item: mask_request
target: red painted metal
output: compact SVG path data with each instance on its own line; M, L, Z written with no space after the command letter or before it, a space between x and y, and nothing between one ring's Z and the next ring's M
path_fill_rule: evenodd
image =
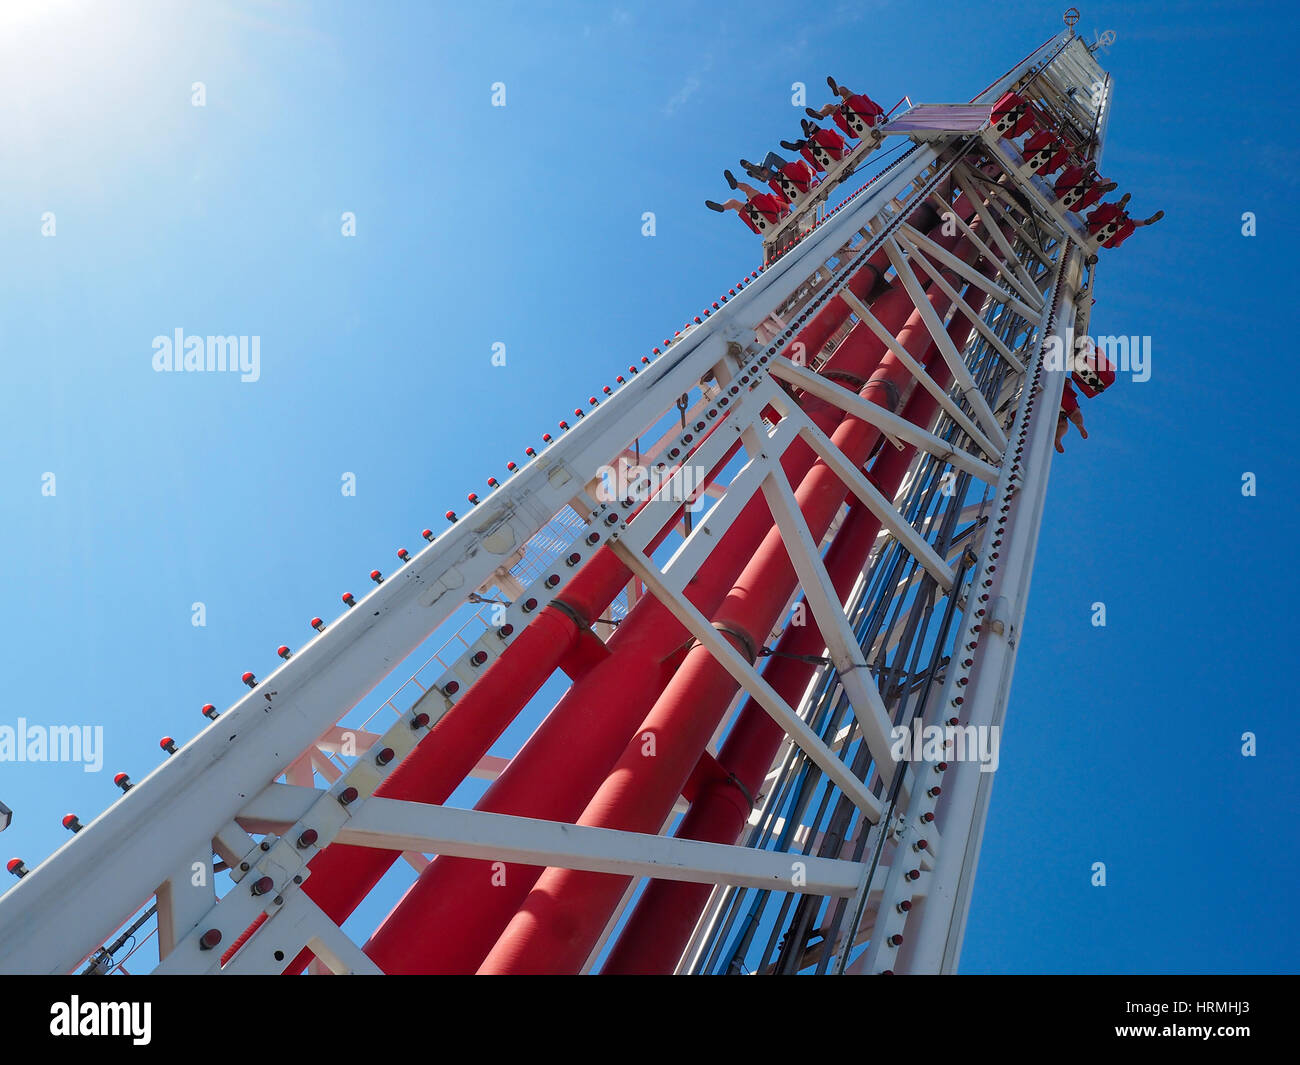
M708 776L673 835L679 838L731 844L738 840L751 811L748 796L758 795L785 732L757 702L748 699L715 759L709 758ZM641 894L601 970L607 974L664 974L673 972L711 892L712 885L652 879ZM812 679L816 665L795 656L819 656L827 645L809 611L809 624L786 627L763 678L791 705L795 705ZM878 517L856 500L826 555L825 566L841 602L845 601L863 568L881 526ZM909 445L901 450L885 447L872 467L870 478L888 499L896 494L917 450ZM902 415L921 427L929 425L939 406L929 391L917 388L904 407ZM930 376L943 388L949 383L950 371L934 344L925 363ZM973 329L966 317L958 315L946 331L960 351ZM964 301L977 311L985 296L973 286ZM994 265L987 262L981 272L991 277Z
M659 830L735 692L738 685L704 647L693 648L579 819L578 824L654 833ZM479 969L483 973L576 972L583 965L626 886L628 878L563 869L546 870ZM798 582L778 529L772 528L713 617L713 623L744 654L751 655L775 623ZM846 487L832 470L819 460L794 492L815 541L821 539L846 496ZM860 394L892 410L911 379L910 370L889 351ZM856 464L864 463L881 434L875 427L849 415L831 436L838 448ZM913 312L896 336L912 357L924 357L932 341L920 314ZM909 310L912 301L902 289L892 289L877 300L873 312L892 332L896 318ZM950 299L936 289L926 297L939 314L946 310ZM656 737L654 758L645 757L643 735ZM969 260L974 249L963 237L954 250ZM864 349L880 343L872 335L858 343ZM855 343L852 332L837 352Z
M576 679L609 656L605 644L594 650L590 642L599 643L587 627L601 615L632 575L610 550L597 551L558 598L568 607L568 611L549 604L516 638L478 682L435 724L431 731L376 789L376 796L432 803L444 803L558 667ZM342 923L400 857L400 852L335 844L308 863L312 872L303 889L330 918ZM305 949L286 968L285 973L301 972L312 958ZM670 535L675 516L656 537L656 543Z
M640 602L608 644L612 656L573 686L475 807L481 810L552 820L575 820L629 741L637 725L672 676L689 641L685 631L661 604L650 597ZM366 952L386 973L473 972L541 872L540 868L439 856L430 865L366 945ZM705 614L714 611L746 560L774 525L764 500L756 498L743 510L686 588L686 596ZM848 306L832 300L807 326L811 341L805 350L815 353L848 316ZM840 346L827 364L866 374L879 354ZM800 441L789 447L781 463L787 475L796 480L812 466L815 454ZM843 417L841 410L809 396L804 409L828 433ZM888 260L881 252L859 271L862 292L871 293Z
M591 633L564 610L549 605L517 638L493 666L442 719L374 793L379 796L435 803L445 802L558 666L577 681L607 662L616 646L626 642L635 648L635 640L611 641L604 655L596 654L586 638ZM314 858L304 890L333 920L345 921L400 856L397 851L334 845ZM589 624L599 616L632 576L612 552L602 549L579 572L560 598ZM850 311L841 299L817 314L806 327L811 341L822 335L815 352L842 323ZM886 260L878 255L854 277L865 296L874 287ZM310 952L302 951L284 971L300 972L310 960ZM620 630L636 635L636 607ZM663 632L664 618L650 618L649 627ZM657 666L660 659L635 658L641 666ZM740 447L736 444L718 466L721 470ZM666 538L675 523L675 516L655 540ZM650 614L650 601L643 601L639 615ZM609 765L605 763L591 786L592 791ZM666 673L649 694L656 694L668 677ZM616 742L620 750L626 736ZM670 617L666 625L677 627ZM627 669L628 656L620 668Z

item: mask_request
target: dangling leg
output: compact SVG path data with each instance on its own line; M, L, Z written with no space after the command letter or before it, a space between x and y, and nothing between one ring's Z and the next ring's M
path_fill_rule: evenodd
M740 162L742 166L746 171L748 175L758 181L769 182L775 179L777 175L775 170L769 167L766 161L761 165L754 164L742 158Z
M1088 434L1085 428L1082 413L1080 408L1077 407L1068 414L1068 420L1074 424L1079 431L1081 438L1088 439Z

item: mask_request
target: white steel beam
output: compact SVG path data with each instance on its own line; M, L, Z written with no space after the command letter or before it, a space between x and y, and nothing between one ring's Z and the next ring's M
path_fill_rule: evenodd
M820 738L693 604L666 584L657 568L638 552L629 550L616 540L612 547L628 567L639 576L647 588L732 676L786 732L801 750L832 779L869 820L876 820L881 803Z
M868 400L828 378L782 359L772 367L772 374L882 430L887 435L917 446L939 459L989 484L995 484L999 473L996 468L960 449L900 416Z
M990 609L982 620L978 653L964 690L963 724L1001 728L1006 712L1012 674L1027 600L1054 447L1056 420L1066 372L1042 370L1037 376L1036 409L1025 446L1023 468L1012 496L998 565L989 592ZM958 963L994 774L982 772L978 761L956 761L948 770L940 812L946 846L937 861L928 898L915 912L915 934L909 938L903 957L913 972L953 972ZM1055 294L1052 330L1042 341L1065 337L1073 322L1074 300L1081 275L1081 254L1072 248L1058 267L1059 289ZM960 671L950 669L940 705L945 707L956 692ZM1025 423L1028 397L1036 391L1027 388L1015 424ZM985 557L976 574L977 583L988 574L989 561ZM1008 497L1008 482L1004 479L995 502ZM1041 366L1041 347L1031 374Z
M885 249L902 282L952 374L954 381L970 405L976 418L988 434L999 454L1006 448L1006 437L994 413L972 377L961 355L949 337L940 318L907 261L907 257L897 240L891 238L885 245Z
M336 839L341 844L389 850L414 850L464 858L701 883L723 883L842 896L852 890L861 871L858 864L838 859L810 859L798 855L522 817L422 803L371 797L359 805ZM287 785L273 785L249 804L241 818L281 831L295 825L322 794L314 789L297 789ZM791 859L805 863L806 884L792 885Z
M1003 358L1018 375L1024 372L1024 365L1020 358L999 338L984 318L979 309L971 306L945 278L942 271L933 267L932 263L921 253L914 257L921 269L925 271L932 281L952 302L954 308L965 316L973 327Z
M952 569L911 525L905 521L890 499L884 496L818 427L795 404L785 400L790 409L785 416L797 421L801 437L872 512L886 529L930 572L943 588L951 587L954 577Z
M1042 296L1035 291L1027 302L1001 286L993 279L986 276L912 227L904 225L896 239L910 250L919 249L930 259L952 270L967 282L982 291L996 302L1007 305L1028 320L1035 320L1042 314ZM998 259L994 257L992 261L996 263Z
M887 785L896 767L889 757L891 721L856 638L844 614L842 605L801 512L793 490L781 471L775 471L763 482L764 493L823 639L840 683L860 724L864 741L876 762L879 773Z
M987 455L994 458L1000 458L1003 448L995 443L950 397L947 390L938 385L925 369L853 293L846 290L841 296L859 318L913 375L921 386L933 396L939 405L975 443Z

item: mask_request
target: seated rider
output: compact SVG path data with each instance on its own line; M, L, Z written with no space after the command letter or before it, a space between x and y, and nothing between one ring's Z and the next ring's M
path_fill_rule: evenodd
M1133 220L1126 211L1121 213L1118 226L1114 235L1100 245L1107 248L1118 248L1134 232L1136 228L1151 225L1163 218L1164 214L1163 210L1159 210L1146 220Z
M728 171L726 175L731 187L745 193L747 200L743 201L733 198L721 204L709 200L705 200L707 208L719 212L734 210L753 232L760 235L773 229L788 212L788 206L783 198L771 193L764 193L743 182L737 182Z
M768 152L761 164L754 164L741 158L741 164L751 178L765 182L779 195L791 202L809 192L818 182L813 170L807 163L797 160L790 163L773 152Z
M1125 209L1132 193L1126 193L1119 201L1101 204L1087 216L1086 221L1089 232L1095 236L1099 246L1110 248L1120 246L1137 227L1150 225L1160 220L1165 213L1161 210L1146 220L1134 221Z
M1016 139L1034 128L1035 123L1024 98L1013 92L1006 92L994 105L990 117L995 132L1009 139Z
M1086 397L1093 398L1113 384L1116 378L1116 371L1114 366L1106 357L1102 350L1093 342L1092 352L1088 354L1078 353L1074 358L1072 368L1072 378Z
M1069 155L1064 144L1052 130L1040 130L1026 140L1023 150L1024 158L1032 172L1044 175L1052 172L1065 165Z
M804 136L802 140L794 142L781 141L781 146L792 151L798 151L815 171L824 171L840 160L852 150L838 133L832 130L824 129L805 118L802 122Z
M1062 206L1074 212L1079 212L1097 203L1101 196L1117 187L1117 182L1105 182L1096 174L1096 161L1091 161L1085 166L1071 165L1058 177L1054 185L1054 190Z
M806 108L806 112L811 119L819 119L830 116L846 135L855 139L862 140L884 121L884 109L867 95L854 93L846 87L837 84L833 77L828 76L827 81L833 93L837 94L841 100L824 105L821 109ZM876 132L873 139L879 144L880 135Z

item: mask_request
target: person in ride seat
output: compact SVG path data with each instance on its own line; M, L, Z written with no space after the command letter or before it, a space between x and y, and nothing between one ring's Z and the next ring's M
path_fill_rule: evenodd
M1034 128L1034 120L1028 109L1027 102L1015 92L1007 92L995 103L990 116L994 131L1009 139L1016 139Z
M741 158L740 162L750 177L766 183L778 194L790 202L806 194L818 183L813 169L806 163L798 160L790 162L770 150L761 164L754 164Z
M1023 150L1025 162L1034 173L1045 175L1063 167L1068 158L1068 152L1064 144L1052 130L1040 130L1026 140Z
M884 109L867 95L854 93L846 87L838 85L832 77L828 76L827 80L832 92L841 97L840 101L826 104L820 109L806 108L806 112L811 119L820 119L830 116L847 136L860 140L870 138L879 144L880 136L873 128L884 122Z
M1151 225L1163 218L1163 210L1158 211L1148 219L1135 222L1125 209L1132 193L1126 193L1119 201L1101 204L1087 216L1086 221L1089 232L1093 234L1099 246L1108 248L1119 247L1137 227Z
M804 138L795 142L780 141L781 146L792 151L798 151L815 171L826 171L836 162L840 160L852 150L840 135L833 130L823 129L805 118L802 122Z
M1107 248L1117 248L1139 227L1151 225L1163 218L1164 214L1163 210L1159 210L1146 220L1133 220L1126 211L1121 213L1115 233L1107 240L1100 245Z
M731 188L743 192L747 198L745 202L734 198L720 204L710 200L705 201L707 208L721 213L733 209L745 224L756 234L762 235L772 230L788 212L788 206L784 198L771 193L764 193L746 183L736 181L728 170L725 175Z
M1117 188L1117 182L1105 182L1096 172L1096 163L1091 161L1085 166L1073 165L1064 170L1054 183L1054 190L1062 206L1074 212L1079 212L1097 203L1101 196Z
M1078 384L1080 390L1087 398L1094 398L1114 383L1116 376L1115 367L1106 357L1103 351L1094 342L1090 354L1076 354L1071 368L1073 381Z
M1068 426L1071 422L1076 425L1082 438L1088 438L1079 404L1070 381L1067 378L1064 387L1055 440L1055 448L1058 453L1064 453L1064 448L1062 442L1068 430Z

